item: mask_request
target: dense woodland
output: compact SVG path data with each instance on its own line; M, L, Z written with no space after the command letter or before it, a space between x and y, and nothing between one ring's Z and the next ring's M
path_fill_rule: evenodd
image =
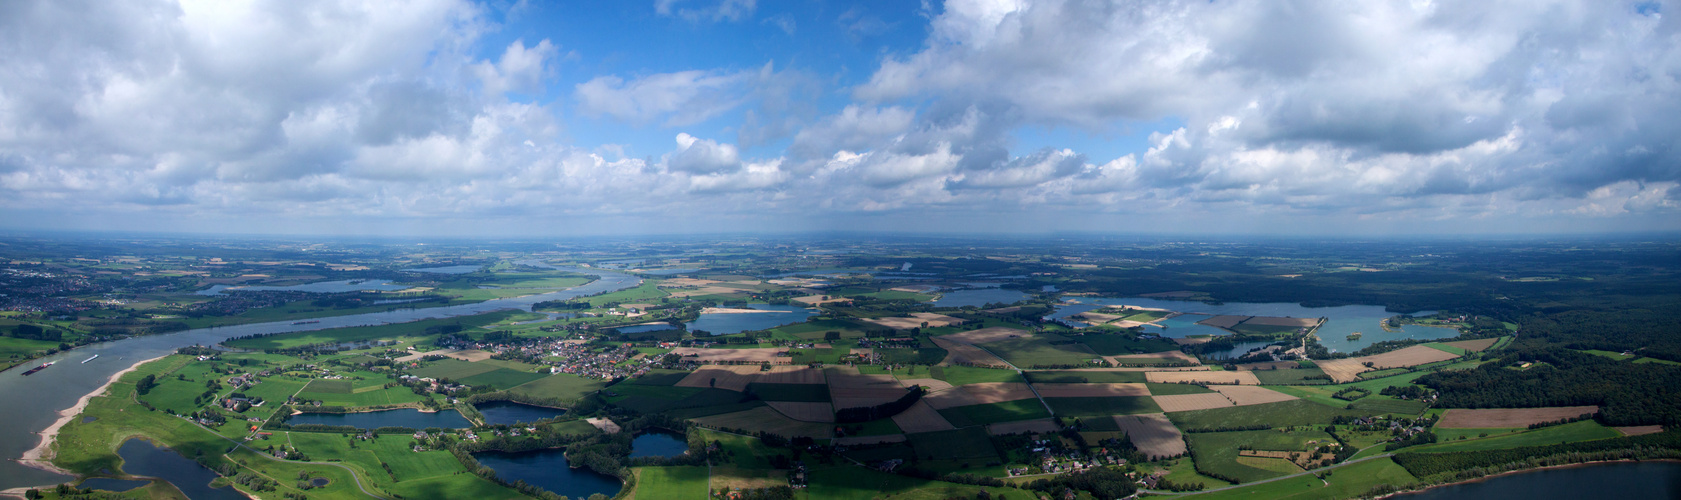
M1603 407L1599 419L1608 425L1681 425L1681 366L1631 363L1554 347L1516 351L1472 370L1435 372L1416 381L1440 392L1439 406L1454 408L1513 408L1559 406L1598 405ZM1518 369L1524 363L1533 363L1528 369Z

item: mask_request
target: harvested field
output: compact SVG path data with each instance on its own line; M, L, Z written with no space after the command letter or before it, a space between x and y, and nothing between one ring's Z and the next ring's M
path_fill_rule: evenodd
M834 445L850 446L893 443L905 442L907 437L903 434L891 434L889 435L867 436L853 436L837 438L832 441Z
M926 387L930 392L939 391L952 388L954 386L948 382L936 379L927 378L923 379L904 379L900 382L907 387L917 385Z
M1162 413L1139 415L1120 415L1112 417L1121 430L1126 433L1133 444L1141 453L1152 458L1174 456L1186 453L1187 448L1181 432Z
M1662 425L1649 425L1647 426L1636 426L1614 427L1614 429L1625 436L1637 436L1662 432L1664 429Z
M786 356L780 357L775 354L783 352L787 349L769 348L729 349L676 348L670 352L688 358L693 355L693 360L703 363L722 362L751 363L759 363L768 362L772 364L791 364L791 358Z
M659 286L705 286L717 283L720 283L718 281L710 280L687 278L675 278L660 283Z
M1192 337L1176 338L1170 339L1179 345L1189 345L1205 343L1210 341L1214 338L1210 336L1204 336L1200 337Z
M1319 324L1319 318L1301 318L1254 316L1250 318L1242 323L1254 325L1298 327L1311 327Z
M1077 368L1065 369L1056 371L1073 372L1164 372L1187 371L1210 371L1211 369L1206 366L1192 366L1190 367L1111 367Z
M1195 394L1160 396L1151 397L1164 412L1177 412L1229 407L1234 406L1230 399L1219 393L1205 393L1201 394Z
M1345 383L1357 380L1359 374L1372 369L1365 367L1357 357L1331 360L1319 360L1314 363L1337 383Z
M1499 341L1499 338L1488 338L1490 339L1467 340L1463 341L1445 342L1444 344L1473 352L1480 352L1489 348Z
M963 324L964 320L944 315L932 313L912 313L907 317L891 317L864 319L863 321L899 330L905 330L922 327L922 323L926 322L928 327L939 327Z
M972 344L979 344L1012 338L1033 335L1029 332L1021 329L1002 327L990 327L981 329L960 332L942 336L938 338Z
M1035 388L1041 397L1048 398L1071 397L1112 397L1135 396L1147 396L1151 395L1143 383L1114 383L1110 384L1096 383L1053 383L1051 384L1035 384Z
M1123 318L1123 316L1089 311L1070 316L1071 319L1084 322L1095 325L1103 324Z
M856 367L837 366L839 367L830 367L825 370L827 380L830 387L849 388L876 388L889 387L902 389L903 387L898 380L890 375L880 374L874 374L868 375L860 373Z
M1278 402L1299 399L1296 397L1261 387L1251 386L1229 385L1211 387L1212 389L1225 396L1236 406L1242 406Z
M810 306L815 306L830 303L852 303L851 299L833 296L817 295L809 295L811 296L798 297L791 300Z
M759 383L817 384L826 384L824 370L803 366L773 366L769 372L758 372L757 378L752 382ZM757 367L752 367L757 371Z
M1004 314L1013 313L1021 310L1021 306L1012 306L1008 307L984 310L983 312L997 314Z
M1434 362L1454 359L1460 356L1444 351L1424 346L1413 346L1402 349L1374 355L1354 358L1363 363L1368 361L1373 363L1375 369L1382 369L1415 366Z
M834 410L830 403L822 402L798 402L766 401L767 405L783 415L794 420L809 422L833 423L835 419Z
M1147 381L1155 383L1193 383L1247 385L1260 385L1259 381L1252 372L1242 371L1201 371L1197 372L1146 372Z
M467 350L447 352L436 351L426 354L440 354L448 357L465 361L474 362L487 360L491 358L493 353L486 351L473 349L475 350Z
M905 411L890 418L906 433L930 432L955 429L956 428L925 401L919 401Z
M1196 358L1181 351L1166 351L1156 353L1140 354L1120 355L1111 357L1111 362L1119 364L1121 363L1142 364L1139 360L1143 360L1147 362L1150 360L1158 360L1179 361L1196 364L1201 364Z
M1436 426L1443 428L1522 428L1533 424L1550 422L1599 412L1597 406L1577 406L1569 407L1502 409L1448 409Z
M830 385L830 396L835 408L842 409L874 406L895 401L905 396L907 389L899 387L845 388Z
M1057 423L1053 418L1040 419L990 424L986 429L989 435L1002 435L1026 433L1052 433L1059 430Z
M785 417L774 409L766 406L738 412L695 418L694 421L708 427L724 429L762 430L766 432L790 438L802 436L818 439L828 439L832 437L831 425L824 423L802 422Z
M1196 323L1210 326L1228 329L1250 318L1250 316L1220 315L1199 321Z
M704 365L673 385L681 387L714 388L724 389L739 392L745 391L747 384L758 381L759 366L738 365L734 366L712 365Z
M604 432L608 434L617 434L621 429L617 424L606 418L587 418L586 422Z
M951 389L930 394L922 399L935 409L943 409L980 404L985 404L1036 398L1033 393L1024 383L977 383L964 385Z
M1009 366L1004 360L986 351L971 345L954 341L950 341L936 337L931 340L939 347L948 351L948 355L942 364L951 365L960 365L964 364L988 367L1005 368Z

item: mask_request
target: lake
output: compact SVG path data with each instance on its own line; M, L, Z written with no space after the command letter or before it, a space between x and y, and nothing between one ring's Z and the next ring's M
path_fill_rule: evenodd
M311 424L335 426L349 426L361 429L376 429L382 427L404 427L419 429L434 427L452 429L471 428L471 423L457 411L451 410L432 412L422 412L416 408L354 413L306 413L292 416L285 422L290 425L300 425Z
M246 500L246 496L231 487L211 488L209 483L219 477L216 473L194 461L186 458L170 449L155 447L150 442L139 439L129 439L120 446L117 452L123 463L121 469L130 475L154 477L170 482L192 500Z
M614 328L619 332L625 334L631 334L652 332L656 331L671 330L676 329L668 323L660 323L656 324L651 324L620 327Z
M427 319L467 316L502 310L530 310L532 303L567 299L632 288L642 283L636 276L594 269L563 268L528 259L517 264L597 275L601 279L570 289L521 297L442 307L399 310L319 318L317 323L299 325L293 320L190 330L168 334L145 336L84 346L62 353L38 359L31 364L54 361L59 364L28 377L21 376L22 369L0 372L0 404L7 404L13 409L0 413L0 457L16 458L39 443L38 432L57 420L59 411L71 407L81 397L98 389L116 372L127 368L137 361L173 353L177 348L194 345L213 345L230 338L249 335L309 331L344 327L404 323ZM25 466L15 460L0 460L0 489L60 483L70 479L66 476ZM79 362L95 354L101 357L84 364Z
M208 289L195 292L196 295L210 296L222 294L225 290L240 291L290 291L320 293L338 293L367 290L384 291L391 291L404 290L412 287L405 285L391 285L391 280L370 279L366 280L350 280L328 281L286 286L241 286L215 285Z
M474 406L483 416L486 424L503 424L510 425L518 423L528 423L543 419L556 417L564 414L566 410L562 409L523 404L509 401L496 401L477 404Z
M980 290L964 290L944 292L932 303L937 307L960 307L973 306L980 307L990 303L1009 304L1019 302L1027 298L1027 294L1016 290L996 289L982 289Z
M1047 317L1055 319L1109 305L1127 305L1201 314L1179 316L1160 322L1166 329L1146 327L1145 331L1158 333L1166 337L1179 338L1202 334L1227 335L1229 331L1194 323L1206 319L1208 315L1233 315L1314 318L1324 317L1328 320L1317 331L1321 344L1336 352L1352 352L1374 343L1386 340L1451 338L1459 334L1454 329L1407 325L1395 332L1385 331L1380 325L1381 321L1400 313L1387 312L1383 306L1358 305L1316 308L1311 308L1291 303L1228 303L1213 305L1202 302L1136 298L1073 297L1079 304L1063 306ZM1358 340L1351 341L1346 338L1352 332L1362 332L1363 336ZM1434 314L1433 310L1414 314L1417 315Z
M1481 481L1449 485L1396 497L1401 500L1528 500L1552 498L1565 498L1583 500L1681 499L1681 462L1620 462L1563 468L1536 470L1498 476Z
M585 468L572 469L569 465L562 450L538 450L517 453L485 452L473 454L481 465L494 469L498 477L509 482L520 480L560 495L576 499L586 498L597 493L609 496L616 494L622 487L621 482L615 477L600 474Z
M88 488L107 491L118 492L122 492L148 485L151 481L139 480L132 480L109 478L91 478L84 481L77 486L80 488Z
M733 334L747 331L762 330L784 325L802 322L816 314L816 310L790 305L749 304L745 308L774 312L754 313L711 313L701 314L696 320L685 325L688 331L700 330L715 335Z
M683 435L674 433L654 431L644 433L634 437L630 458L647 457L673 457L680 456L688 450L688 445Z

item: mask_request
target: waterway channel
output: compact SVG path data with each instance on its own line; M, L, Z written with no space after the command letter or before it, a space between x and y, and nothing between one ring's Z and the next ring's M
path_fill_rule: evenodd
M530 310L532 304L543 301L560 300L626 289L640 285L641 280L634 276L598 269L562 268L535 261L523 261L519 264L599 276L598 280L574 288L527 296L444 307L412 309L319 318L319 323L299 325L286 321L189 330L170 334L139 337L91 345L32 361L30 367L49 361L59 362L52 367L27 377L22 376L22 368L0 372L0 401L8 410L0 413L0 455L9 459L0 462L0 490L16 487L50 485L68 481L68 476L24 466L15 459L40 442L38 433L58 418L58 412L70 408L80 398L104 385L112 375L131 366L138 361L170 354L180 347L214 344L239 336L411 322L426 319L464 316L509 309ZM86 363L79 362L96 354L100 357Z

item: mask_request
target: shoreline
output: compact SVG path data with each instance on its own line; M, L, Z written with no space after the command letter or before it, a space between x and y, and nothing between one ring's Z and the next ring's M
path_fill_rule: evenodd
M1621 464L1635 464L1649 462L1662 462L1681 463L1681 459L1652 459L1648 460L1604 460L1513 470L1461 481L1431 485L1421 489L1399 491L1374 498L1373 500L1398 499L1403 499L1410 495L1422 493L1430 490L1444 487L1477 483L1504 476L1550 470Z
M125 374L136 371L141 365L167 357L169 354L149 359L139 360L129 367L113 374L103 385L82 397L69 408L59 411L59 418L43 430L36 433L41 436L40 442L15 460L26 466L59 474L75 476L76 474L52 464L51 460L56 457L51 448L60 429L81 413L91 401L92 398L105 395L111 386Z
M699 314L737 314L760 313L787 313L790 311L763 310L755 309L725 308L709 307L702 310Z

